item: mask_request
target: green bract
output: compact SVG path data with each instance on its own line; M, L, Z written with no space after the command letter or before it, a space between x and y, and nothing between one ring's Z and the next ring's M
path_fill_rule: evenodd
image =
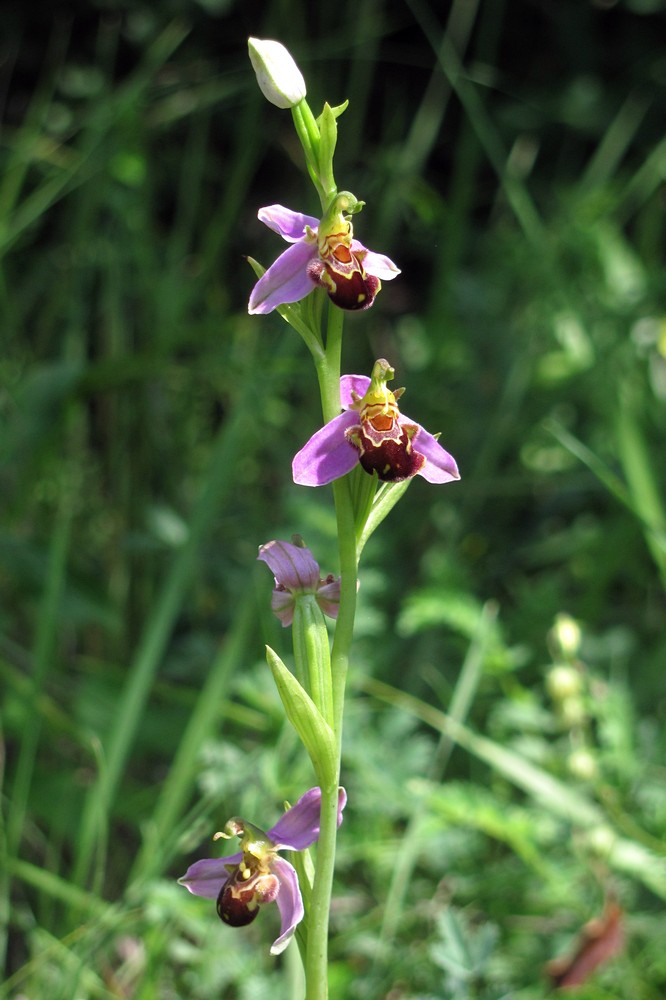
M329 786L337 781L336 752L336 743L334 734L331 728L326 722L313 701L298 681L271 647L266 646L266 657L287 716L298 734L310 757L318 779L322 786Z

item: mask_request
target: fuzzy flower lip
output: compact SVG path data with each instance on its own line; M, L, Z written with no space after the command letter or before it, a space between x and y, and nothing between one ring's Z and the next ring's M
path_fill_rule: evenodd
M259 87L268 101L281 109L293 108L306 97L306 87L304 79L293 58L283 44L277 41L260 39L249 37L248 42L249 57L256 75Z
M386 381L393 377L393 369L383 358L375 363L372 378L358 375L344 375L340 381L342 412L314 434L295 456L292 465L294 483L316 487L327 484L351 471L359 462L368 473L376 472L380 481L397 482L419 475L435 485L460 479L460 475L454 458L441 446L436 438L415 421L400 412L397 403L402 391L391 392L386 387Z
M319 566L308 548L304 546L298 536L294 536L295 543L274 540L259 547L258 560L265 562L274 574L275 584L271 600L271 608L284 627L292 623L296 600L299 595L309 594L314 596L321 610L330 617L336 618L339 610L340 590L340 579L331 575L321 580Z
M251 293L248 309L250 314L267 314L279 306L296 302L304 298L317 286L324 288L334 303L345 309L366 309L372 304L383 280L392 280L401 272L387 256L369 250L354 237L348 214L357 210L361 204L353 196L346 192L338 195L322 220L293 211L278 204L259 209L258 218L291 245L281 254L256 283Z
M303 851L318 840L320 829L321 790L316 786L305 793L267 833L238 818L231 819L223 832L215 837L241 836L241 850L226 857L200 860L191 865L179 881L194 895L217 900L218 913L223 921L231 926L243 926L254 920L262 903L276 902L281 916L280 934L271 947L271 954L280 954L287 946L305 913L297 875L293 866L276 853L281 850ZM338 827L342 821L342 815L347 799L346 791L340 787L338 795Z

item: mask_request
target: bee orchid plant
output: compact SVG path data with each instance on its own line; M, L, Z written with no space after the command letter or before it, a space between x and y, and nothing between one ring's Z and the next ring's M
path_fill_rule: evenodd
M340 781L345 686L351 657L360 557L364 544L417 475L435 485L459 479L457 464L435 436L399 409L403 389L387 389L395 371L384 358L376 361L369 375L341 374L344 315L349 311L367 313L375 304L383 283L395 279L401 271L388 256L369 249L354 236L354 221L364 205L351 192L337 190L333 168L339 118L348 105L325 106L316 118L307 103L305 80L288 50L278 41L250 38L248 51L262 94L279 109L290 109L306 166L322 208L318 216L303 214L276 204L260 209L257 217L289 245L267 269L249 257L257 279L249 295L248 313L258 317L277 311L303 339L312 356L321 396L323 424L294 455L292 470L295 485L332 488L336 514L339 575L322 575L316 559L297 535L291 542L274 540L260 546L258 558L267 565L275 579L270 606L285 628L291 628L293 651L292 669L268 646L267 661L288 718L310 759L319 785L308 790L267 832L236 816L213 839L240 837L239 851L231 855L194 861L180 881L191 893L216 900L217 914L229 927L241 927L254 921L261 907L275 901L281 916L281 928L270 952L280 954L302 923L307 932L297 936L305 970L306 1000L326 1000L329 922L337 835L347 797ZM278 853L285 850L295 855L316 845L314 877L303 894L293 865ZM313 297L326 295L327 309L311 308ZM332 643L324 616L335 619Z

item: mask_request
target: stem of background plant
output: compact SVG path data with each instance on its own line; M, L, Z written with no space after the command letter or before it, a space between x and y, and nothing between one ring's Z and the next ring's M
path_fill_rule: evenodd
M306 958L306 1000L325 1000L328 994L327 981L328 959L328 927L336 848L338 793L345 686L352 640L356 605L357 573L356 536L352 500L347 476L332 483L336 512L341 580L340 602L332 650L331 665L333 689L333 717L337 748L336 784L322 790L320 833L317 848L317 858L308 924L308 944ZM339 388L342 333L344 313L330 302L329 307L325 356L317 366L321 396L323 417L326 422L339 414L341 408Z

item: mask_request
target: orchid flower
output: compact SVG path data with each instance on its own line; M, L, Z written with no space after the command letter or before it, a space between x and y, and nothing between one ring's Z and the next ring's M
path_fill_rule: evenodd
M287 946L304 915L304 908L296 871L288 861L278 856L280 850L303 851L318 840L320 828L321 789L315 786L304 794L267 833L238 817L229 820L223 832L216 833L213 839L239 837L241 850L235 854L217 859L201 859L190 866L179 882L195 895L216 900L217 912L223 922L234 927L244 926L254 921L262 904L277 902L281 917L281 931L270 950L273 955L280 954ZM345 790L340 787L338 801L338 827L342 821L342 814L347 798Z
M329 574L325 579L321 579L319 566L308 548L303 545L274 540L259 547L258 559L265 562L274 574L275 584L271 600L271 608L284 627L292 624L296 600L299 595L310 594L314 596L321 610L331 618L337 618L340 596L340 579Z
M413 420L400 412L397 402L404 390L389 391L385 383L394 377L394 371L385 359L379 359L373 367L372 378L356 375L344 375L340 381L341 402L344 412L334 418L313 435L293 459L293 479L296 484L311 486L325 485L351 471L358 462L370 474L376 472L380 482L400 482L418 474L431 483L446 483L460 478L455 459L438 443L438 439Z
M280 205L273 205L259 210L257 218L291 244L254 285L248 307L249 314L267 314L280 305L296 302L304 298L316 287L322 287L337 306L349 310L361 310L371 307L381 286L381 279L391 280L401 272L388 257L369 250L354 238L350 216L363 206L349 191L338 194L321 220L292 211Z

